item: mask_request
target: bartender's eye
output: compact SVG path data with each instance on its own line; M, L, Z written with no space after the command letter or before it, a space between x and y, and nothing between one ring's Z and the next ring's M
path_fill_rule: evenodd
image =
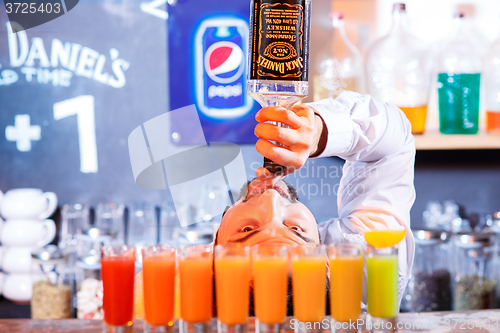
M286 226L292 230L298 231L299 232L303 232L304 230L300 227L296 225L288 225Z
M251 226L246 226L242 228L241 231L244 232L249 232L253 230L254 228Z

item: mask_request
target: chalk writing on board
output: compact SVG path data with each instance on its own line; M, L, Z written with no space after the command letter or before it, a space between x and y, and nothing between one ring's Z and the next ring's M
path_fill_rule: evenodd
M107 64L107 56L89 47L74 42L64 42L56 38L52 39L49 54L45 46L44 39L39 37L31 37L31 45L26 31L12 32L9 22L7 22L7 29L10 64L12 68L19 68L19 73L7 68L0 72L0 84L11 84L22 78L27 82L69 87L71 84L71 80L74 75L88 78L115 88L122 88L126 83L125 71L129 68L130 63L119 57L119 51L113 47L109 51L109 56L111 60L111 65ZM110 68L112 73L108 72Z

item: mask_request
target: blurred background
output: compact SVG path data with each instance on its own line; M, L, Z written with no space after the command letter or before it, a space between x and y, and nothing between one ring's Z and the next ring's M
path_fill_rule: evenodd
M255 169L262 165L262 156L255 151L253 131L258 105L244 95L244 74L232 90L208 90L209 85L218 85L216 80L198 72L210 44L227 37L245 51L248 39L242 32L248 30L249 1L156 0L151 2L134 0L92 0L81 2L70 12L48 23L13 34L4 7L0 4L0 189L4 193L17 188L36 188L55 193L58 201L49 216L56 222L55 241L61 247L79 244L73 236L95 226L113 225L124 234L106 237L136 244L145 240L164 241L178 236L169 232L182 219L187 223L203 221L210 230L220 219L220 214L210 214L210 208L227 203L227 191L200 184L198 190L181 192L183 205L175 211L169 189L144 189L136 185L130 162L128 143L130 133L152 119L170 111L192 104L196 105L206 138L191 138L182 134L190 129L190 120L166 117L162 127L169 139L163 142L170 156L206 142L230 142L239 144L248 180L253 178ZM417 198L411 212L413 229L436 222L428 216L444 215L442 227L450 230L453 219L457 231L486 225L500 206L500 147L499 124L494 122L500 98L495 66L500 65L500 52L495 49L500 32L500 2L493 0L407 0L402 8L389 0L312 0L309 96L304 102L335 96L345 89L351 89L406 108L415 131L416 144L415 183ZM286 178L296 188L300 199L313 213L319 223L338 216L336 203L338 187L342 173L343 160L334 157L311 160L298 172ZM476 75L479 81L466 87L476 94L476 106L470 106L466 130L447 128L439 115L454 106L440 106L439 93L458 75ZM228 99L228 112L222 116L210 113ZM184 233L185 241L204 242L211 238ZM444 80L438 79L439 73L447 74ZM406 63L407 72L397 66ZM336 65L337 72L326 72ZM9 221L9 214L2 213L3 218ZM144 236L132 230L143 230Z

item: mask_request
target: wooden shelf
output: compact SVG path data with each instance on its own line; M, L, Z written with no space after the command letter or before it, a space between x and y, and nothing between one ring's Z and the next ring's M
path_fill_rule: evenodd
M500 149L500 134L489 134L481 132L475 135L445 135L438 132L429 132L419 135L414 135L416 148L418 150L464 150L468 149L473 150Z

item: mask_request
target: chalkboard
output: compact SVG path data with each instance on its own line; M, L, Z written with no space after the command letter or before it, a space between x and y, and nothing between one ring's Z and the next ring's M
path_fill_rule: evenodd
M134 182L128 152L127 139L132 130L146 121L168 111L166 7L165 2L81 1L72 10L54 20L12 35L4 5L0 3L0 191L21 187L34 187L56 192L61 202L79 202L83 203L148 201L158 203L168 199L168 191L140 189Z

